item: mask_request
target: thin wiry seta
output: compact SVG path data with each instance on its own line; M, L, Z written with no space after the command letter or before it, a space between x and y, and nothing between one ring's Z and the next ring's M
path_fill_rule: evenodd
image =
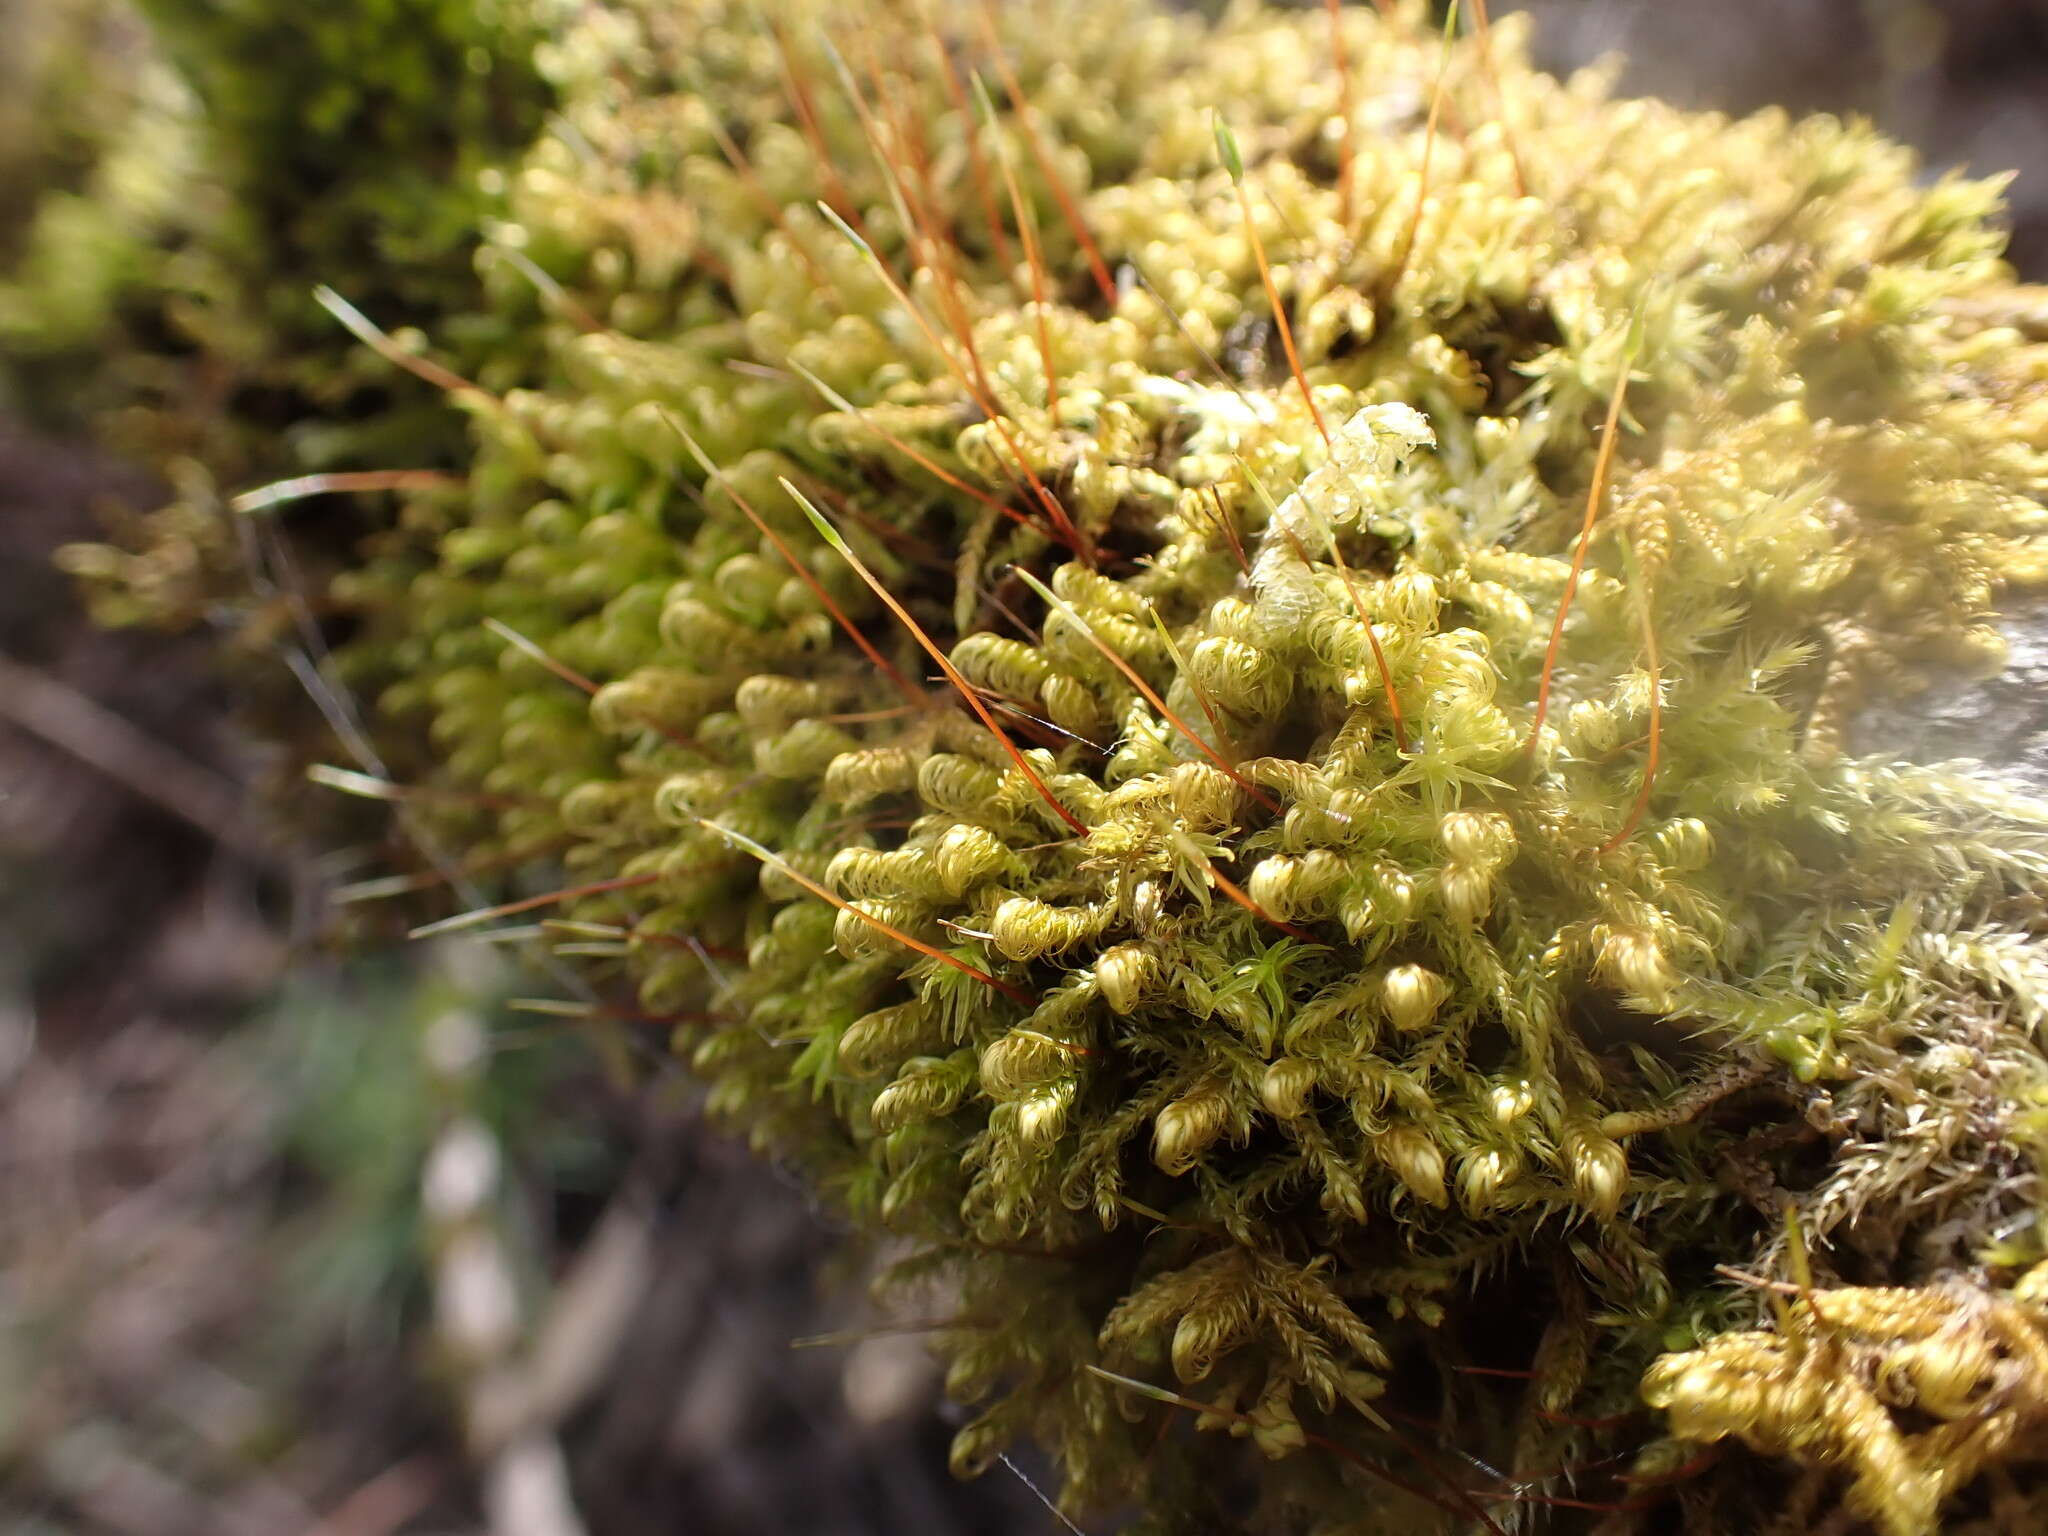
M2047 575L2048 357L1998 256L1995 185L1916 182L1909 156L1858 125L1688 114L1531 73L1514 24L1445 45L1413 15L1340 14L1349 84L1333 71L1328 17L1238 9L1214 25L1114 1L1002 11L994 55L977 22L779 3L591 9L541 55L564 109L518 168L481 274L507 338L471 413L465 485L417 494L328 596L360 621L340 665L378 701L380 746L401 774L466 794L442 829L478 863L536 863L569 889L560 915L625 932L628 958L594 974L661 1018L734 1123L811 1170L857 1219L922 1241L901 1279L939 1291L951 1390L983 1407L955 1447L970 1470L1025 1434L1058 1450L1075 1510L1142 1504L1153 1528L1378 1531L1664 1519L1748 1529L1786 1488L1903 1530L1928 1529L1946 1496L2005 1498L2044 1405L2038 1373L2000 1373L2001 1406L1958 1399L1956 1442L1920 1440L1885 1393L1806 1440L1786 1403L1716 1418L1659 1359L1755 1362L1850 1344L1870 1381L1920 1380L1907 1338L1792 1312L1790 1334L1716 1265L1772 1276L1788 1201L1801 1209L1824 1289L2039 1330L2008 1286L2034 1260L2048 811L1950 775L1838 758L1839 727L1864 695L1934 665L1996 666L1999 590ZM859 573L872 572L958 671L949 683ZM1918 1458L1892 1503L1871 1502L1893 1439ZM1702 1459L1684 1440L1738 1437L1774 1462ZM1247 1438L1264 1458L1217 1456L1193 1428ZM600 683L592 701L531 657Z

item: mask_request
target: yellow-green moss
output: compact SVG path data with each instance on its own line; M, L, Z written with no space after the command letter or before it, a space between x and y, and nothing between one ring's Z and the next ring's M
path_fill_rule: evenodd
M1694 115L1531 72L1515 25L1443 45L1415 14L1343 13L1351 127L1324 17L1239 8L1212 24L1117 0L1012 9L997 20L1023 117L975 26L779 3L615 4L563 21L539 57L562 108L477 233L488 326L445 337L475 374L463 484L411 495L327 593L353 626L338 662L402 779L466 796L430 819L478 870L530 862L536 883L608 888L560 903L577 945L617 940L592 976L662 1018L724 1115L811 1172L861 1223L920 1241L901 1282L935 1289L953 1392L982 1406L955 1451L970 1470L1022 1435L1057 1449L1074 1509L1130 1507L1153 1529L1588 1528L1621 1505L1747 1530L1794 1479L1707 1469L1670 1435L1746 1439L1892 1533L1928 1529L1945 1495L2038 1446L2048 1377L1989 1361L1935 1406L1878 1323L1837 1352L1876 1408L1810 1436L1774 1380L1712 1376L1773 1317L1757 1281L1784 1279L1787 1201L1825 1288L1907 1287L2042 1342L2034 1218L2048 811L1958 775L1838 756L1842 724L1869 689L1910 687L1928 664L1996 669L1998 592L2044 575L2048 350L2001 322L2031 303L1998 261L1995 183L1918 181L1910 155L1855 123ZM821 593L908 679L933 669L791 492L815 504L990 703L1031 772L942 684L899 690L841 628ZM1594 477L1602 417L1626 371L1625 407L1540 726L1536 700ZM1879 1420L1947 1483L1857 1460ZM1316 403L1292 379L1258 266L1262 247ZM1050 303L1033 304L1024 232L1043 242ZM587 700L529 650L602 685ZM1828 1334L1822 1300L1783 1325ZM1909 1406L1944 1428L1910 1444Z

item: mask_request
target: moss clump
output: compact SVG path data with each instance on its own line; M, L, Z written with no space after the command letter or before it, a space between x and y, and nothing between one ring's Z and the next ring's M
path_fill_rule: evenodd
M1916 181L1910 156L1856 124L1692 115L1531 72L1513 27L1446 43L1408 15L1330 20L1244 8L1213 24L1099 0L995 18L999 37L784 0L772 7L612 5L565 22L542 57L562 114L512 175L481 273L492 319L475 359L464 483L411 495L326 595L354 624L339 666L374 707L379 750L480 870L532 865L598 980L674 1031L718 1108L813 1174L862 1223L920 1243L899 1279L941 1293L952 1390L983 1407L956 1446L969 1471L1026 1434L1057 1448L1076 1510L1139 1503L1151 1528L1366 1531L1684 1518L1691 1530L1751 1529L1786 1492L1898 1533L1929 1529L1950 1494L2043 1503L2013 1478L2043 1427L2034 1176L2048 1077L2039 1042L2048 811L1958 775L1839 757L1841 725L1870 688L1911 686L1919 664L1997 666L1996 595L2044 575L2048 350L2001 323L2030 302L1998 261L1995 184ZM950 689L858 571L869 570L958 669ZM1820 1289L1770 1309L1796 1257ZM1823 1358L1864 1394L1815 1392ZM1685 1437L1764 1453L1702 1461Z
M190 622L247 586L240 541L223 524L210 487L359 464L442 464L462 451L461 419L437 400L389 392L387 368L362 354L313 300L313 285L338 271L364 274L355 294L394 325L431 315L442 332L510 355L519 345L509 326L472 311L471 247L499 202L485 173L528 141L552 100L532 61L548 0L452 4L407 0L351 6L314 18L263 3L189 4L182 0L9 0L0 21L12 44L0 88L10 112L0 130L0 400L9 410L53 431L94 423L110 448L167 471L185 505L135 534L145 558L86 557L106 618Z

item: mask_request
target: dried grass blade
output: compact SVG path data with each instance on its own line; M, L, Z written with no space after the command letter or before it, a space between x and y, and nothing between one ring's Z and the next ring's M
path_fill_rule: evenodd
M820 601L835 621L870 661L886 675L915 704L926 707L930 702L925 692L906 677L863 634L810 569L714 463L703 448L665 408L658 408L661 417L681 439L710 482L719 482L760 533L769 540L786 563Z
M460 477L441 471L420 469L377 471L326 472L280 480L233 497L228 504L231 511L246 515L268 510L275 506L318 495L334 493L359 493L456 488L465 484Z
M1481 68L1494 103L1497 120L1501 123L1504 143L1509 156L1517 197L1527 196L1527 182L1522 162L1506 118L1505 96L1501 88L1493 56L1487 0L1471 0L1480 50Z
M1035 1001L1028 993L957 957L894 927L841 897L805 875L763 845L734 830L709 819L699 817L699 824L837 909L848 912L892 940L970 976L1027 1007Z
M989 230L996 259L1005 272L1011 268L1013 261L1008 236L1002 225L980 142L980 128L975 119L954 58L928 9L923 9L922 18L940 66L940 76L949 98L963 122L965 146L972 180Z
M451 393L472 393L487 401L497 403L497 396L439 364L406 351L391 336L331 287L321 283L312 290L315 301L353 335L387 361L441 390Z
M1567 615L1579 584L1612 464L1624 401L1641 338L1641 306L1634 315L1608 405L1574 557L1549 639L1539 685L1536 710L1525 752L1533 753L1547 715L1552 685Z
M1381 286L1390 297L1403 277L1412 256L1428 196L1431 164L1441 121L1450 56L1457 25L1458 0L1451 0L1445 20L1437 77L1432 93L1417 187L1415 204L1395 260Z
M1349 58L1343 33L1341 0L1325 0L1330 27L1334 69L1338 86L1338 108L1342 125L1339 149L1339 224L1347 231L1351 226L1355 164L1355 132Z
M1244 185L1242 160L1233 133L1219 116L1215 123L1215 134L1238 199L1246 232L1252 246L1264 290L1283 344L1290 370L1327 450L1332 446L1332 437L1301 364L1290 321L1275 284L1262 239L1258 233L1248 193Z
M1051 348L1047 317L1049 306L1047 279L1035 221L1028 209L984 82L977 72L972 79L979 107L996 152L1029 267L1039 342L1046 381L1048 418L1057 426L1058 412L1058 385L1055 362Z
M494 617L485 617L483 625L553 675L593 698L599 691L599 684L551 656L532 640L509 627ZM643 714L634 717L675 745L693 752L703 752L703 745L687 734L674 730Z
M1039 137L1029 104L1020 82L1003 51L995 23L994 0L983 0L980 13L985 40L1037 168L1051 191L1067 225L1080 246L1104 303L1113 309L1117 301L1115 282L1078 208Z
M1621 845L1633 834L1645 815L1653 790L1661 753L1662 686L1661 661L1648 592L1644 590L1639 605L1649 684L1649 696L1646 755L1641 786L1622 827L1601 847L1603 854Z
M661 878L657 873L616 878L561 890L452 916L410 930L407 938L421 939L474 926L505 916L515 915L542 907L587 896L647 886Z
M1232 764L1191 729L1165 702L1129 661L1107 644L1081 614L1031 573L1020 567L1013 567L1015 573L1050 607L1065 615L1167 722L1249 795L1275 814L1281 814L1281 806L1261 788L1244 777Z
M821 210L852 240L954 374L963 389L996 428L1011 456L1003 465L1015 483L1027 483L1047 513L1054 535L1092 567L1092 552L1061 505L1026 460L992 394L977 386L950 348L943 343L912 297L868 243L833 213L829 206L821 204Z
M1086 837L1090 829L1061 804L966 680L918 622L863 563L832 524L786 477L781 483L802 508L827 542L848 562L933 659L949 681L1003 746L1008 756L1043 800L1077 836Z

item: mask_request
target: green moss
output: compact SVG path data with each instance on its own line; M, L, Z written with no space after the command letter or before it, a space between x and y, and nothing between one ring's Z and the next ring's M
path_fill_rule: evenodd
M258 1L138 0L163 56L191 87L203 110L215 171L234 192L237 220L274 281L309 273L300 291L276 295L302 317L307 283L343 272L375 275L379 291L423 305L449 302L488 201L475 188L478 174L534 133L548 101L532 66L541 7L514 0L372 0L310 14Z
M536 132L552 97L533 65L545 4L443 4L413 0L343 7L316 17L263 4L186 4L179 0L12 0L9 104L19 108L0 176L0 223L0 396L11 410L58 431L94 424L111 447L145 463L172 467L181 486L371 465L439 463L461 449L460 419L435 400L395 399L382 366L363 358L312 298L316 284L337 279L394 325L430 315L444 335L511 352L513 320L474 313L477 232L499 206L489 172ZM152 616L187 623L237 588L236 539L193 537L196 517L177 514L133 542L169 546L136 574ZM134 605L112 599L108 616L125 618Z
M2048 350L2000 322L2028 302L1998 260L1995 184L1918 181L1909 155L1854 123L1694 115L1532 73L1508 24L1481 43L1347 11L1349 151L1325 18L1241 8L1214 24L1101 2L999 20L1029 117L1002 106L992 134L940 63L970 64L1007 98L982 40L785 0L765 30L750 7L617 5L563 22L541 57L562 112L515 170L478 265L488 319L424 327L472 372L463 484L410 495L328 592L355 624L339 662L402 779L460 793L435 829L484 869L524 863L573 888L558 914L624 945L594 976L674 1028L719 1111L812 1173L862 1224L918 1240L901 1282L936 1289L955 1394L983 1406L956 1445L966 1470L1027 1434L1058 1450L1076 1510L1140 1503L1152 1528L1365 1531L1596 1519L1544 1499L1681 1507L1694 1529L1750 1529L1788 1485L1728 1457L1707 1474L1668 1434L1746 1439L1891 1532L1926 1529L1942 1499L2031 1444L2048 1406L2032 1357L1931 1394L1874 1306L1832 1359L1877 1407L1801 1438L1815 1408L1745 1354L1769 1299L1717 1272L1782 1273L1788 1200L1825 1286L1917 1288L1920 1321L1994 1306L2038 1350L2042 1315L2021 1275L2033 1219L2048 811L1956 774L1839 758L1840 728L1864 694L1936 663L1996 668L1999 590L2044 575ZM797 491L949 654L1010 741L924 679L931 662L807 514ZM1595 497L1602 417L1618 401L1611 476ZM1048 303L1033 303L1025 231L1044 245ZM1244 201L1218 156L1217 112L1242 160ZM530 651L602 684L587 701ZM1276 329L1260 252L1292 328Z

